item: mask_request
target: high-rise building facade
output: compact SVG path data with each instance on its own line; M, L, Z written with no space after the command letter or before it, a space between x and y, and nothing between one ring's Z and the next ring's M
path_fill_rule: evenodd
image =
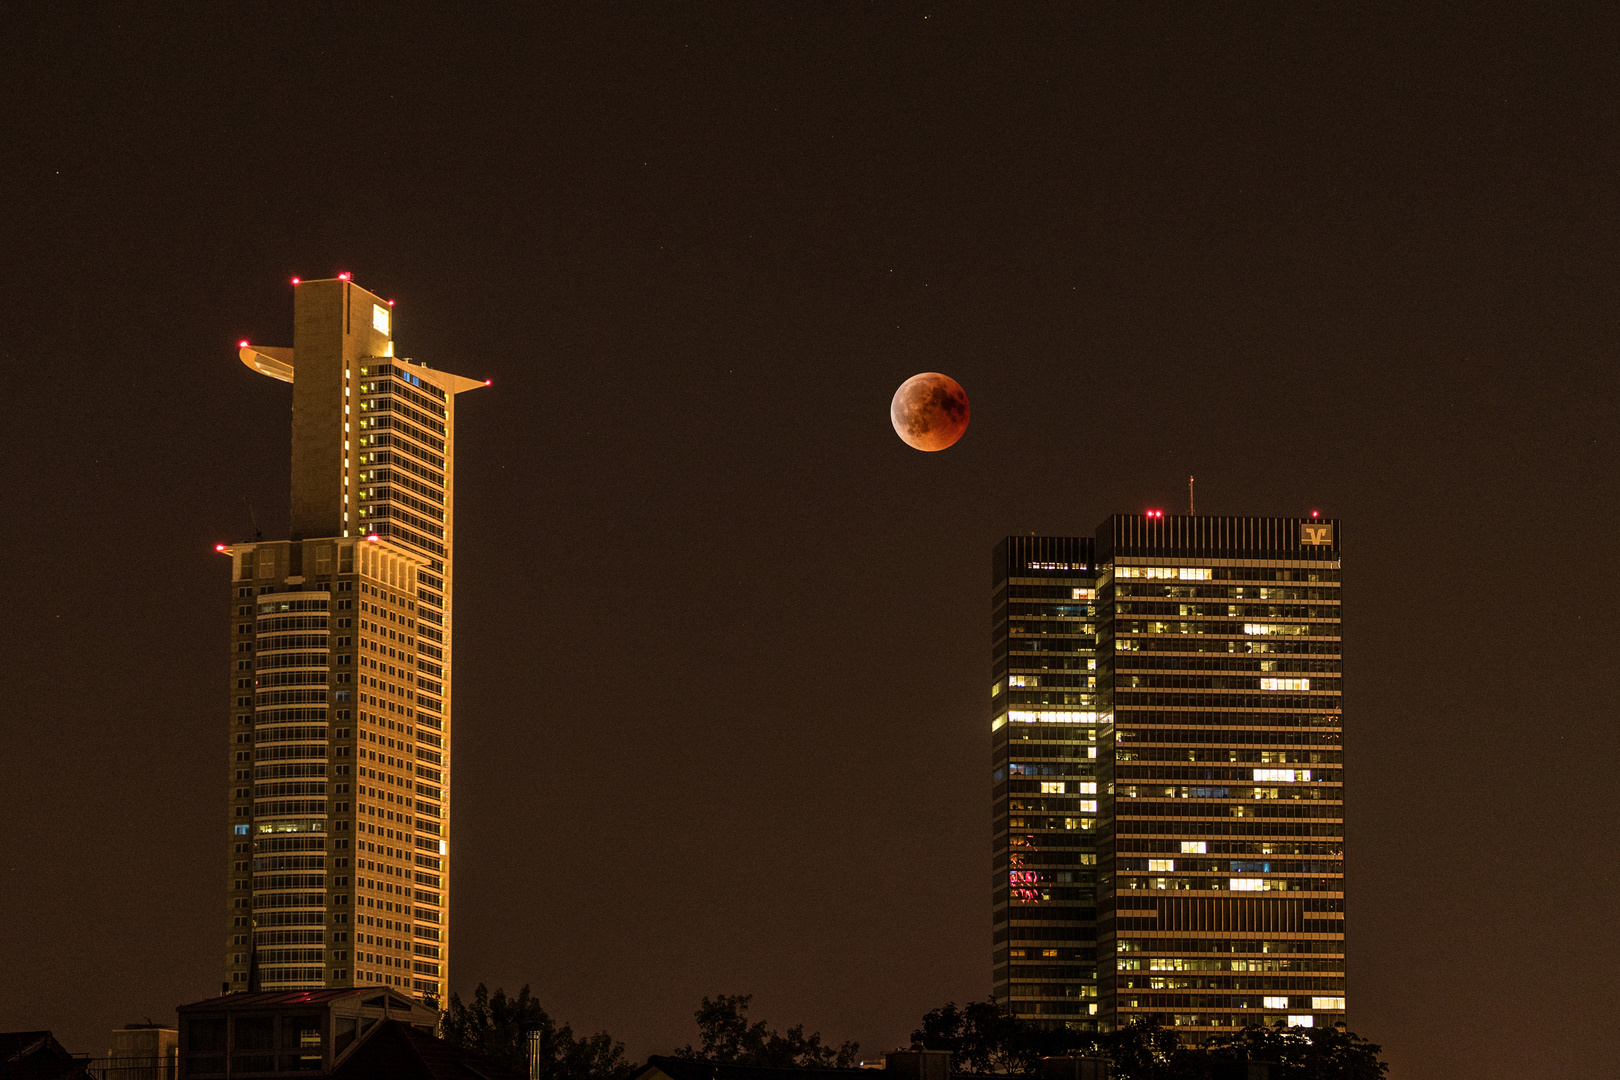
M483 384L394 356L392 304L343 278L295 283L294 347L240 346L243 364L292 385L292 537L221 546L232 558L229 741L228 872L225 983L228 990L322 988L372 984L396 986L436 1005L445 1000L450 941L449 916L453 486L455 395Z
M1248 1025L1313 1027L1345 1018L1341 649L1339 522L1321 519L1146 515L1108 518L1091 538L1009 538L994 556L997 575L1006 575L1009 610L1013 585L1043 559L1026 559L1014 575L1008 551L1085 550L1094 573L1090 625L1094 630L1097 815L1078 823L1095 851L1093 923L1072 922L1094 934L1095 972L1070 970L1041 986L1033 953L996 944L996 996L1020 1016L1084 1028L1121 1026L1150 1014L1194 1039ZM998 642L993 697L994 781L999 816L1012 769L1041 765L1009 731L1027 730L1035 747L1054 725L1032 714L1033 699L1011 699L1019 672ZM997 872L996 925L1038 926L1067 902L1057 864L1011 865Z
M993 982L993 996L1022 1016L1090 1028L1096 1021L1098 998L1096 941L1098 834L1100 784L1095 545L1090 538L1008 537L995 550L992 579Z

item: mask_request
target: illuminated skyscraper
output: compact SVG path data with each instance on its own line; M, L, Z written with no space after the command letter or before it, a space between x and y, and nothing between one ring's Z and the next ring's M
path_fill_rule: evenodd
M1092 539L1062 537L1008 537L995 550L992 578L992 713L994 997L1027 1018L1093 1029L1098 1004L1096 939L1099 788L1097 677L1096 571Z
M447 882L451 825L453 452L455 395L486 383L444 373L394 355L392 304L343 278L295 283L294 347L240 346L244 365L293 385L291 538L222 546L232 557L226 985L231 990L392 985L435 1003L444 1001L450 936Z
M1196 1038L1248 1024L1310 1026L1338 1022L1345 1016L1340 570L1338 521L1319 519L1148 516L1110 517L1090 539L1012 537L997 549L995 610L1026 619L1021 633L997 634L992 702L997 830L996 920L996 997L1024 1017L1080 1027L1123 1025L1150 1014ZM1096 695L1059 706L1061 675L1033 664L1035 635L1094 647ZM1075 785L1097 784L1096 817L1078 816L1080 860L1053 859ZM1070 964L1056 935L1027 945L1043 925L1095 933L1095 982L1084 963ZM1064 563L1090 566L1094 579L1037 585L1035 572ZM1095 776L1068 764L1089 747L1095 725ZM1095 852L1095 907L1087 911L1086 855ZM1073 588L1069 614L1051 588ZM1041 859L1017 858L1020 837ZM1066 645L1054 654L1084 656Z

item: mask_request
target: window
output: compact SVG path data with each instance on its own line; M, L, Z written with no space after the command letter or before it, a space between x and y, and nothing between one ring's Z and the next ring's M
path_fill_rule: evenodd
M1263 879L1241 878L1231 878L1228 885L1229 891L1264 891L1264 883Z
M1261 782L1293 782L1296 778L1296 771L1288 769L1253 769L1253 780ZM1299 779L1310 780L1310 771L1302 771L1299 775Z
M390 326L390 312L388 308L383 306L373 304L373 326L375 330L388 335Z
M1184 854L1207 854L1207 843L1203 841L1182 841L1180 845L1181 852Z
M1287 1019L1287 1024L1289 1027L1314 1028L1314 1017L1310 1015L1290 1015Z
M1270 1009L1286 1009L1288 1006L1288 998L1279 996L1273 997L1268 996L1263 998L1263 1007Z
M1064 790L1064 786L1062 782L1046 782L1042 781L1040 785L1040 791L1044 794L1062 794Z
M1345 997L1312 997L1312 1008L1318 1010L1345 1010Z
M1261 682L1261 689L1275 691L1310 691L1310 680L1306 678L1287 679L1283 678L1262 677Z
M1175 868L1174 860L1158 860L1150 859L1148 862L1148 870L1151 872L1173 872Z

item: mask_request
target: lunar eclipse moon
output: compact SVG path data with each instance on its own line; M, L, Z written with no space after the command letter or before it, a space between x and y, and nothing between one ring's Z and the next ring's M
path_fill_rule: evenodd
M898 436L908 445L919 450L930 452L946 449L959 440L968 427L970 416L969 400L964 390L954 379L939 373L928 372L918 374L906 380L897 390L891 402L891 421Z

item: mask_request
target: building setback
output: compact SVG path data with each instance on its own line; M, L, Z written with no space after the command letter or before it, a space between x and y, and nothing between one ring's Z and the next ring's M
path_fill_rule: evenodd
M393 356L393 305L343 278L295 283L294 347L240 346L240 359L253 370L293 384L291 538L221 546L232 557L225 988L229 992L390 985L435 1005L445 999L449 943L449 874L454 395L484 384Z
M1195 1038L1249 1024L1309 1026L1337 1023L1345 1017L1340 577L1339 522L1317 519L1152 515L1110 517L1092 538L1008 537L995 553L992 716L995 817L995 996L1016 1014L1050 1024L1105 1030L1151 1015Z

